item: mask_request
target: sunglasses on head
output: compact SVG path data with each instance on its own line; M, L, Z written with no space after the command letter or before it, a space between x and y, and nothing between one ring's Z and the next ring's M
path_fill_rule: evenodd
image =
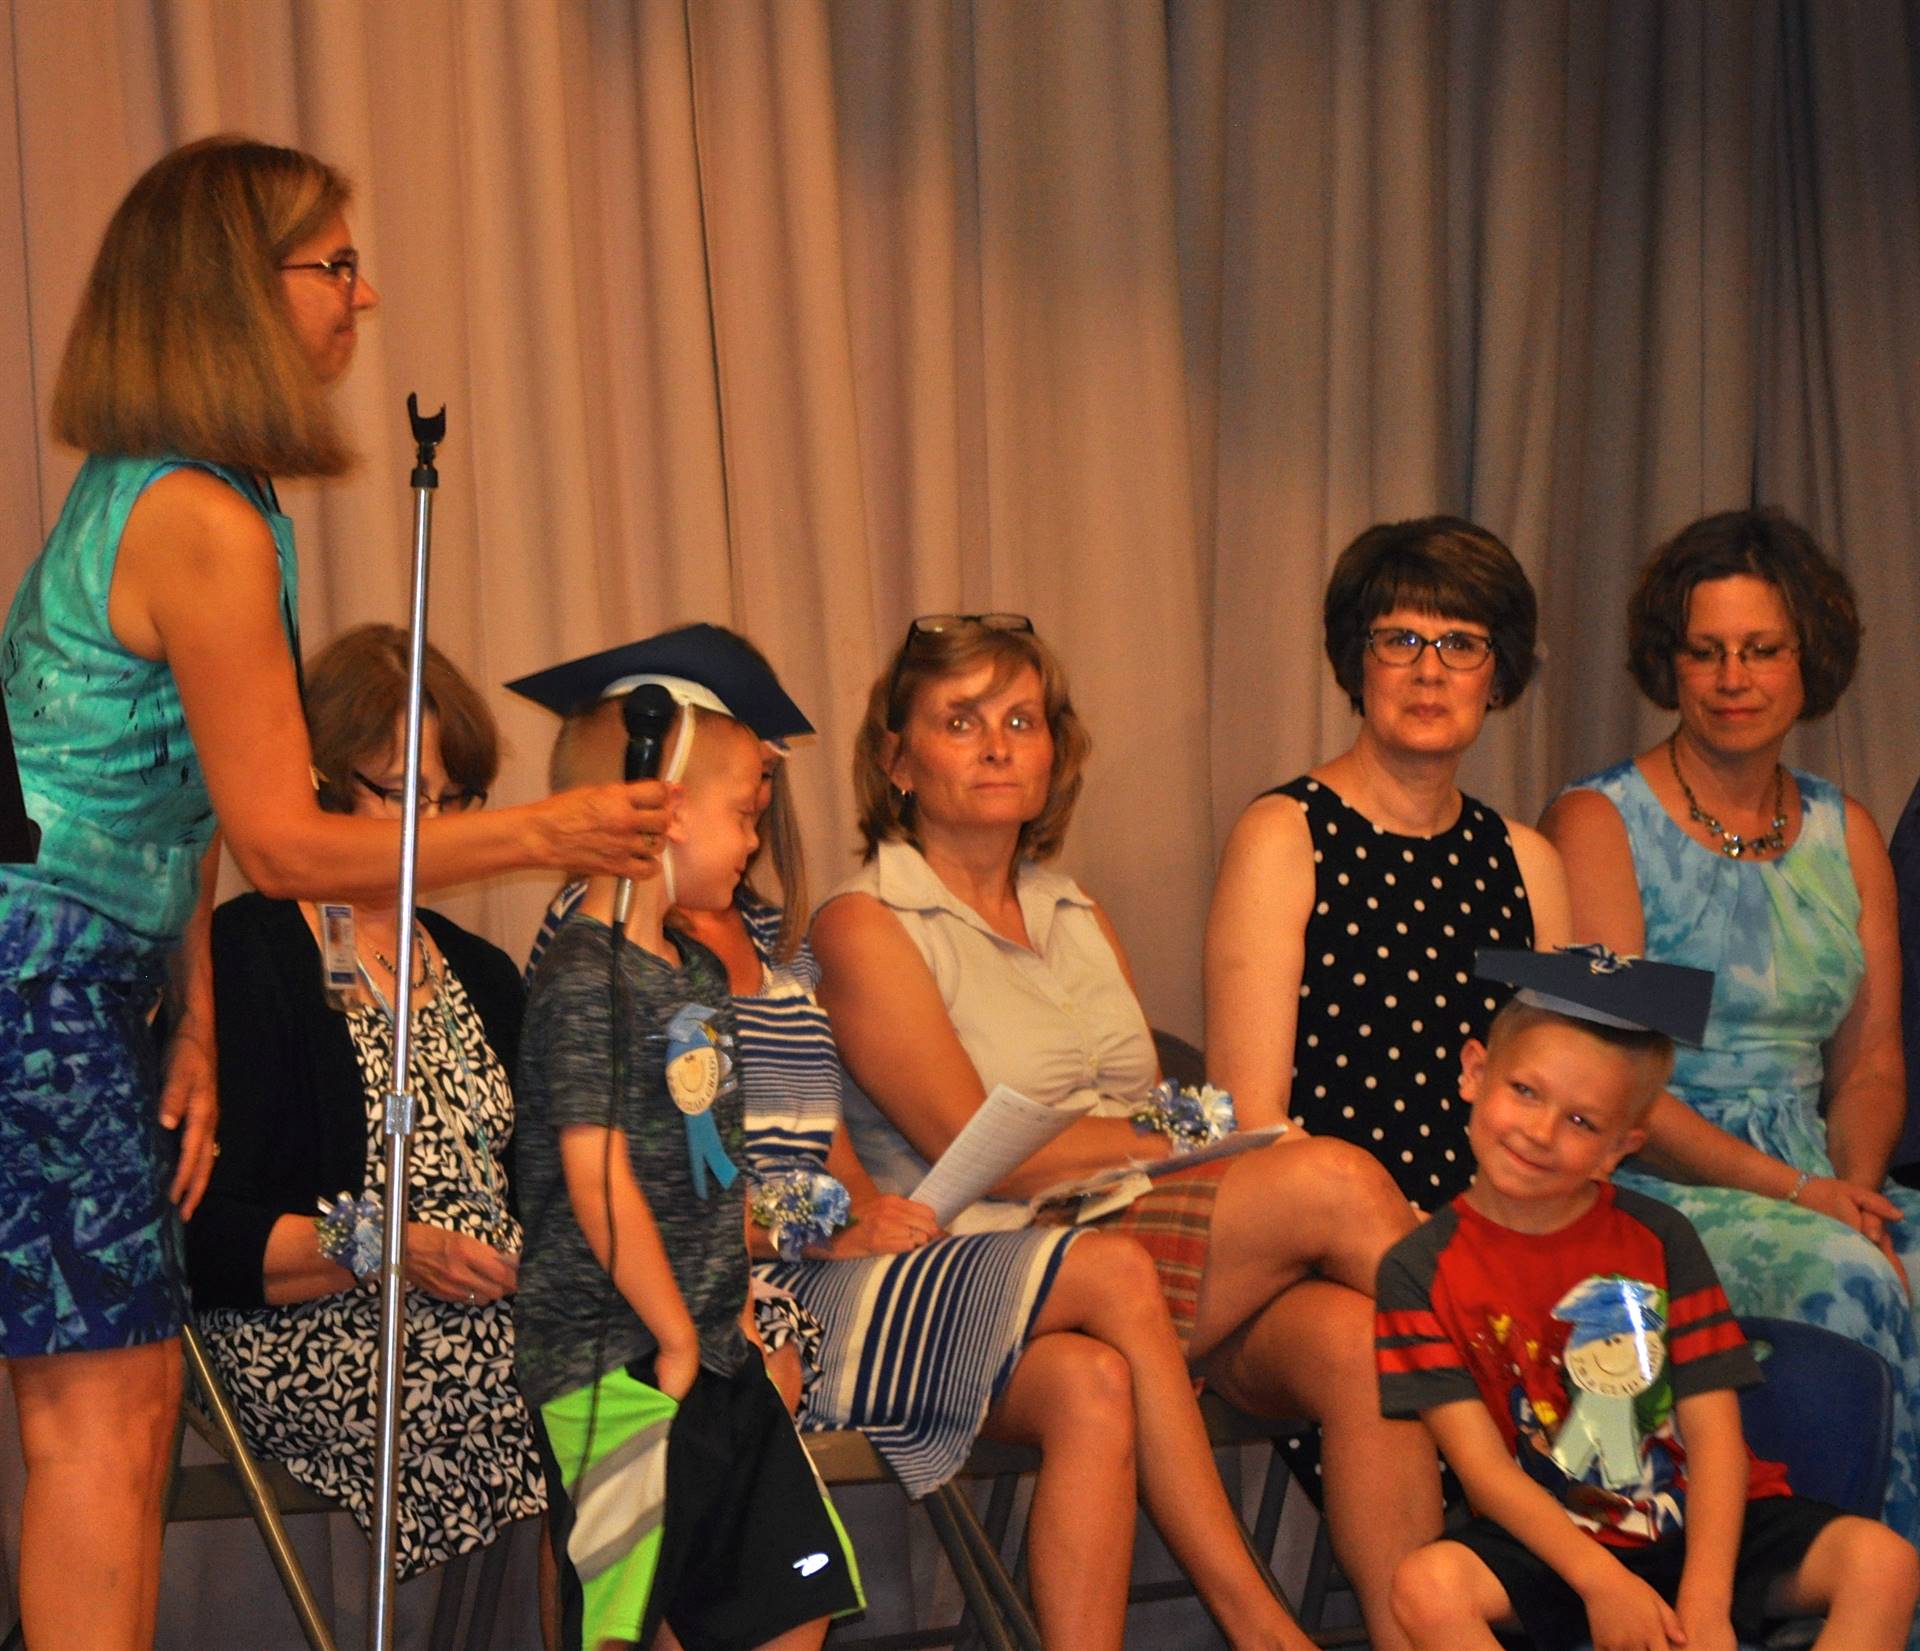
M886 700L890 713L898 692L901 673L917 642L922 638L941 635L971 627L1014 634L1033 634L1034 627L1029 617L1019 613L996 611L976 614L938 613L922 615L911 620L890 675ZM897 731L898 715L889 715L889 730Z

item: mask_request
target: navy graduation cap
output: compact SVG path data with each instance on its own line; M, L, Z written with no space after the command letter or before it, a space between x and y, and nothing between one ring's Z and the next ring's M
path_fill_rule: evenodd
M782 742L814 734L814 727L784 690L770 666L747 644L729 632L709 624L693 624L544 669L506 683L508 689L565 717L650 681L664 684L679 703L700 705L737 719L764 741Z
M1476 952L1475 975L1516 986L1522 1001L1560 1014L1618 1028L1653 1031L1695 1046L1702 1043L1710 1010L1714 976L1710 971L1622 956L1597 943L1558 948L1549 952L1518 949L1482 949Z

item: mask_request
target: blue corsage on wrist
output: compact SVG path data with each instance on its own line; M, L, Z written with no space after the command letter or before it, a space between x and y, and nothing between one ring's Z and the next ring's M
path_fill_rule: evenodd
M334 1198L318 1200L317 1240L320 1254L351 1272L358 1281L365 1282L377 1276L382 1266L384 1239L384 1213L378 1198L371 1194L357 1198L344 1191Z
M758 1177L749 1198L749 1212L754 1222L766 1229L778 1253L786 1261L798 1261L809 1246L823 1243L849 1224L852 1204L846 1188L834 1177L824 1172L796 1168L769 1172Z
M1180 1088L1170 1081L1164 1081L1153 1088L1129 1115L1135 1127L1165 1136L1176 1155L1214 1144L1232 1133L1237 1128L1232 1094L1208 1084Z

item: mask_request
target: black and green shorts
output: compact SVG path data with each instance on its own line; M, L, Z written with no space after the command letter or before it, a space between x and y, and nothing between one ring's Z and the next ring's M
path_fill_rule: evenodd
M662 1620L669 1623L687 1651L746 1651L808 1621L862 1610L865 1603L850 1541L774 1387L758 1358L732 1377L702 1369L679 1404L651 1385L652 1361L645 1359L537 1408L536 1428L549 1488L551 1531L561 1572L562 1646L574 1651L614 1642L649 1646Z

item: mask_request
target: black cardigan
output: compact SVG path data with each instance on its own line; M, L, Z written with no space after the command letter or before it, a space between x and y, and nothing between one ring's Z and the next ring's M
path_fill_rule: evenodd
M217 908L212 931L221 1147L205 1198L186 1228L188 1277L196 1306L261 1307L264 1257L271 1228L285 1214L314 1215L319 1198L364 1191L367 1131L365 1090L344 1015L326 1005L319 950L296 903L247 893ZM516 1070L524 993L519 973L504 952L434 912L422 909L418 915L473 1002L492 1048L510 1078Z

